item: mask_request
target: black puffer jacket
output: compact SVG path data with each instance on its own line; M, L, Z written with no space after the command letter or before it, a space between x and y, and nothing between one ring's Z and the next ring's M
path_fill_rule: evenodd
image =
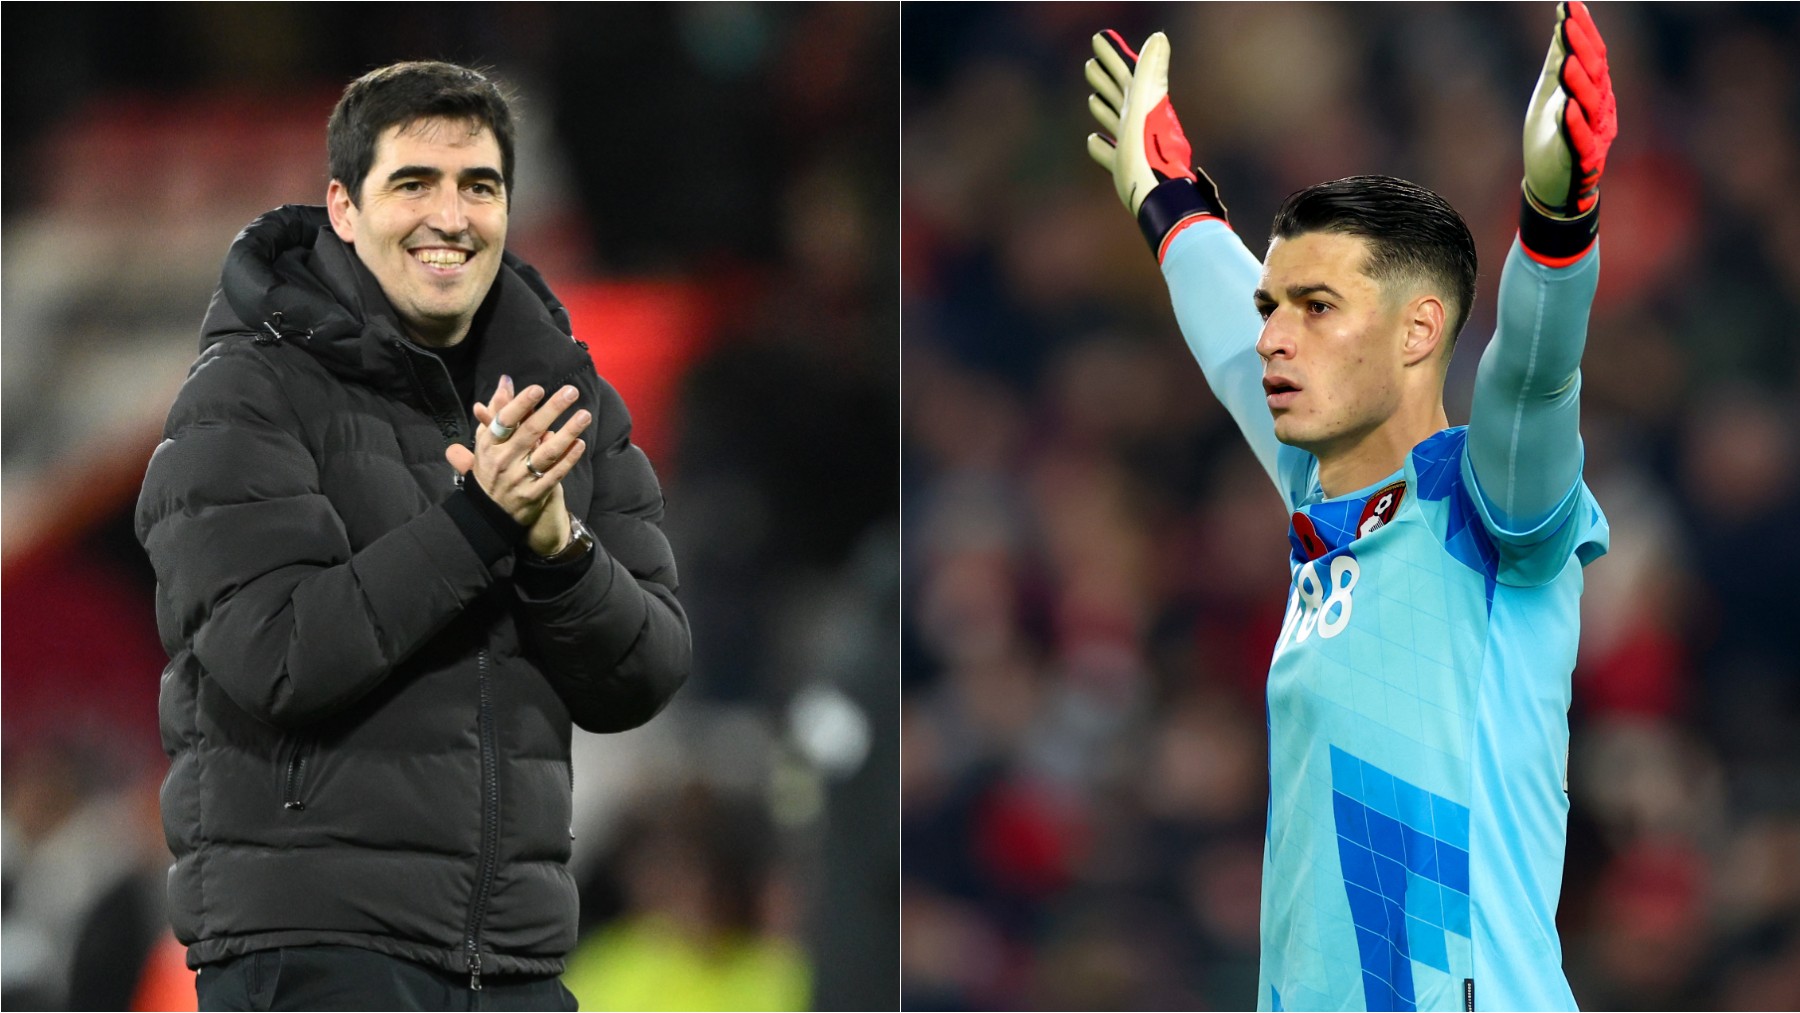
M663 500L649 461L630 442L627 409L570 335L566 313L535 272L509 254L477 319L476 388L484 398L505 372L517 385L575 383L593 416L585 459L562 481L568 507L593 530L600 545L577 580L532 581L514 546L456 484L443 450L452 440L469 444L472 423L441 360L405 339L375 280L329 228L322 208L287 206L260 217L235 240L203 328L202 353L176 399L137 504L137 532L158 574L157 621L171 661L162 679L159 722L172 767L161 794L166 834L176 860L169 879L172 922L193 966L276 945L351 944L457 971L554 973L576 940L577 896L570 874L571 722L596 732L629 729L654 716L686 677L691 649L670 547L659 529Z

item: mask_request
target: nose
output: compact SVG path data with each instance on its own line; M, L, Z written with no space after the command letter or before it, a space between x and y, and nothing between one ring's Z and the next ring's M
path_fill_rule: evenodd
M427 224L446 237L461 236L468 229L468 218L464 204L465 199L460 186L445 186L437 188Z
M1278 307L1266 320L1255 346L1257 353L1266 362L1278 356L1291 360L1294 356L1295 346L1292 337L1292 331L1285 319L1283 312Z

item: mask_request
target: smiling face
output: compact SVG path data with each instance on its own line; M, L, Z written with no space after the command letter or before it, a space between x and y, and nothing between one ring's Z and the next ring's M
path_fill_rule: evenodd
M348 188L336 178L329 184L327 204L335 233L354 247L360 260L376 278L411 336L422 344L443 348L462 341L499 270L508 222L508 202L501 171L501 147L487 126L463 119L429 118L385 129L376 142L373 162L355 202Z
M1441 417L1442 366L1436 352L1443 334L1443 299L1394 281L1385 286L1364 273L1370 246L1363 237L1327 232L1306 232L1271 243L1255 300L1265 322L1256 349L1264 361L1264 385L1278 440L1314 453L1324 463L1371 448L1384 466L1387 450L1369 445L1388 428L1405 429L1372 443L1411 447L1421 419Z

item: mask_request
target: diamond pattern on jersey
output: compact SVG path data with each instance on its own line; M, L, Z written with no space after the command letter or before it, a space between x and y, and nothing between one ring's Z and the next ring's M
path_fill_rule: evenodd
M1345 888L1356 931L1367 1010L1415 1010L1414 962L1449 974L1453 952L1466 956L1471 936L1469 894L1469 808L1411 784L1334 746L1330 748L1334 816ZM1466 968L1466 958L1455 962Z

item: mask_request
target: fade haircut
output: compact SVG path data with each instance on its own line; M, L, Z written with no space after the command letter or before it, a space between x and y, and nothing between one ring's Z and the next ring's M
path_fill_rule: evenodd
M1276 213L1270 239L1289 239L1302 233L1323 232L1362 237L1370 248L1362 271L1383 287L1397 280L1423 281L1451 297L1453 325L1449 332L1452 349L1473 305L1478 258L1472 236L1463 218L1439 195L1419 185L1390 176L1356 176L1319 184L1291 194Z
M501 171L508 203L513 187L515 129L509 102L496 84L477 70L439 61L408 61L389 65L366 73L346 87L327 124L329 175L346 186L353 204L360 205L360 189L374 161L376 142L384 131L393 126L406 127L425 118L443 118L468 122L472 130L484 125L493 133L501 152Z

